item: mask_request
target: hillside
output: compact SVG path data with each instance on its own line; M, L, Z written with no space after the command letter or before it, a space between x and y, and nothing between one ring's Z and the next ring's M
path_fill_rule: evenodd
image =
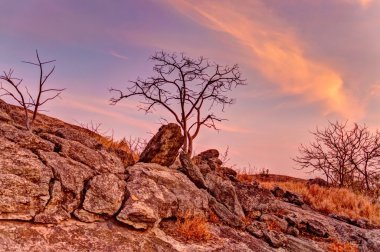
M222 166L217 150L207 150L192 158L178 153L181 146L181 132L175 124L163 125L148 144L138 160L127 147L120 148L107 144L103 137L89 130L43 115L38 116L32 131L24 130L22 109L0 101L0 251L303 251L376 251L380 246L380 230L377 225L366 219L355 220L338 216L331 216L315 210L300 195L278 188L274 190L267 189L255 181L241 181L234 170Z

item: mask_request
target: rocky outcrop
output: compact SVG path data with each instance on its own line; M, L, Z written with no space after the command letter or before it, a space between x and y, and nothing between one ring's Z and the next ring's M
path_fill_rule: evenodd
M142 162L135 164L128 148L117 150L105 146L101 136L82 128L67 124L50 117L39 115L32 131L26 131L23 126L22 109L6 104L0 100L0 220L0 251L326 251L333 240L356 243L360 251L376 251L380 246L380 229L365 220L356 220L336 215L328 216L312 210L299 195L277 188L271 192L256 183L241 183L237 178L234 170L222 166L218 150L208 150L191 159L185 155L181 155L176 164L169 169L167 165L172 163L178 154L180 134L161 129L144 154L150 157L147 162L168 162L164 165ZM204 221L211 238L200 242L179 238L175 232L167 232L185 219L199 217Z
M184 138L181 133L181 129L179 125L172 123L168 123L170 124L161 126L159 130L148 143L146 147L143 151L140 156L140 162L149 163L156 163L165 166L170 166L175 160L178 154L179 150L183 144Z
M158 225L162 219L173 217L188 216L201 216L206 217L208 209L208 202L207 193L203 190L198 189L185 175L181 173L157 164L139 163L128 169L129 176L127 183L128 198L116 218L120 221L139 229L145 229Z

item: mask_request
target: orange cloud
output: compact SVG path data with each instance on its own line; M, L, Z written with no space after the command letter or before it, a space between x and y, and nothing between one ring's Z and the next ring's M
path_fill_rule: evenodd
M353 4L356 4L364 8L366 8L370 6L373 2L373 0L339 0L341 1Z
M339 73L327 65L307 57L302 42L285 22L278 17L260 1L242 1L238 2L222 1L202 1L172 0L171 2L180 12L207 27L230 35L247 49L250 64L270 81L278 85L283 92L303 96L307 102L324 102L326 109L326 113L336 112L350 118L358 116L361 112L357 103L344 88L344 83Z

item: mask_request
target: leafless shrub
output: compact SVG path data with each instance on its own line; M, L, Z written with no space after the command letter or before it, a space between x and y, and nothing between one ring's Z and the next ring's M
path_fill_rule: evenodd
M7 88L0 83L0 91L3 91L0 96L9 96L15 101L23 108L25 116L25 125L28 130L30 130L36 118L41 106L42 106L49 101L55 99L66 89L45 88L45 84L55 69L54 65L45 76L44 71L44 66L53 62L56 60L45 61L41 61L37 50L36 52L37 62L22 61L25 63L33 65L39 67L39 76L38 91L36 97L33 97L25 85L25 92L21 90L21 83L24 80L13 76L14 71L11 68L8 72L4 71L2 76L0 76L0 80L4 80L7 84ZM29 109L32 109L32 119L29 118ZM52 93L52 95L45 95L49 93Z

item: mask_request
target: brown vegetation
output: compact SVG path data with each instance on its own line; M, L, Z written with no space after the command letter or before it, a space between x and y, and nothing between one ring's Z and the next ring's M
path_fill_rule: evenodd
M362 194L356 193L346 188L327 188L316 185L307 186L306 183L289 181L290 182L259 182L264 187L270 189L277 185L285 189L303 196L304 201L310 204L315 209L327 214L329 213L333 213L355 219L364 218L368 219L373 224L380 225L380 205L372 203L370 198Z
M330 252L358 252L359 250L356 244L355 244L348 242L343 242L336 240L335 240L329 245L328 250Z
M207 241L211 239L212 235L210 231L209 232L209 227L206 218L202 217L195 216L191 216L188 214L184 214L186 215L182 218L178 218L176 222L172 231L177 236L181 239L187 241L194 241L198 242Z

